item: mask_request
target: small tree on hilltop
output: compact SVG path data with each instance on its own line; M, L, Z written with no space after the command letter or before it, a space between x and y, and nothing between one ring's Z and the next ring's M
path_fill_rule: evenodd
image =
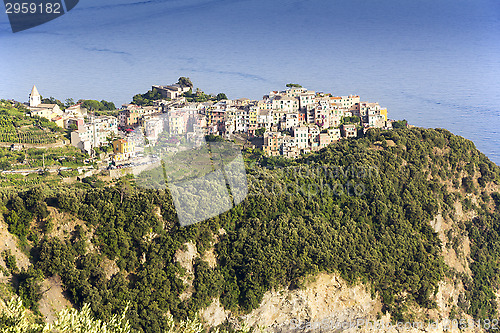
M190 79L189 77L180 77L178 80L177 84L178 84L183 87L188 87L193 88L193 84Z
M225 93L219 93L216 97L217 101L223 100L227 100L228 99Z

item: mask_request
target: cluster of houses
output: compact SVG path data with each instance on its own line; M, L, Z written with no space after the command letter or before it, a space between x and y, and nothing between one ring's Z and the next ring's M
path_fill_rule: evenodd
M62 111L56 104L42 104L40 95L34 85L29 98L29 107L31 114L52 120L60 127L72 129L71 144L93 155L94 148L108 145L113 147L114 161L122 161L134 156L144 144L155 144L161 135L176 138L182 138L187 141L199 141L207 134L219 135L230 139L235 133L250 137L263 137L262 149L269 155L276 156L296 157L303 153L320 149L342 138L355 137L369 128L392 128L392 123L387 118L387 109L381 107L378 103L362 102L358 95L340 96L316 92L300 87L290 87L283 91L273 91L259 100L242 99L201 102L189 102L182 95L191 88L178 85L155 85L151 88L159 92L163 98L155 101L153 106L142 106L131 104L123 104L117 116L95 116L77 104Z
M62 128L69 128L71 124L77 125L78 119L86 116L87 111L78 104L72 106L67 108L63 112L60 108L58 104L47 104L41 102L41 96L37 89L34 85L29 96L29 101L27 106L30 111L31 116L36 116L43 117L52 121L57 125Z

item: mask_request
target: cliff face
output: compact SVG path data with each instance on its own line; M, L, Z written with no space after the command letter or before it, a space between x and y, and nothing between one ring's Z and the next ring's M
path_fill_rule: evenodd
M391 326L398 323L391 323L391 318L389 314L382 315L382 303L379 296L372 297L368 287L362 284L350 285L341 278L334 274L319 273L314 280L307 283L303 289L297 290L283 290L266 293L262 302L259 307L248 314L237 318L222 308L218 300L214 301L209 308L202 312L203 318L209 326L216 326L226 321L231 322L236 329L243 326L261 328L268 332L312 332L365 331L394 332L399 331ZM463 290L463 286L455 286L453 281L443 281L439 286L439 290L434 298L438 304L438 308L431 311L425 311L415 308L415 318L404 323L410 323L415 327L403 329L410 332L422 332L418 325L428 326L430 322L439 322L446 323L442 320L449 317L449 311L450 303L456 302L458 296ZM445 332L444 326L432 332ZM467 314L463 319L472 319Z
M336 330L335 325L345 323L355 322L360 319L367 319L374 320L381 315L382 303L378 297L372 298L369 290L363 285L350 286L341 278L333 274L320 273L313 280L308 282L303 289L295 290L283 290L266 293L260 306L247 315L242 316L242 320L250 326L257 327L266 327L271 332L280 332L297 331L309 327L315 331L325 331L332 324L331 330Z
M348 283L336 274L320 273L306 278L302 288L293 290L283 289L266 293L259 307L248 314L239 316L225 310L218 299L214 299L210 306L202 311L201 316L208 326L217 326L229 321L234 328L249 327L262 328L267 332L336 332L340 331L355 332L397 332L402 330L393 327L390 314L382 314L383 305L379 295L372 295L369 285L361 283L353 285ZM412 328L405 327L403 331L414 332L430 331L439 332L451 331L442 325L453 325L445 320L456 318L451 312L459 308L459 302L466 302L466 292L462 278L447 275L439 284L436 295L432 299L437 303L437 308L429 310L415 306L410 310L413 315L410 321ZM465 235L453 239L458 245L455 250L446 235L453 231L453 221L443 218L440 214L430 223L443 243L442 249L445 262L452 270L471 278L472 274L469 267L470 259L470 239ZM458 319L472 320L472 316L462 312ZM457 218L466 218L462 211L457 209ZM437 328L430 328L429 323L443 323ZM472 329L464 329L463 332L479 331ZM421 322L424 328L420 327Z
M321 273L304 279L305 283L302 288L293 290L283 289L266 293L259 307L248 314L239 316L225 310L218 299L214 299L210 306L201 312L201 316L208 326L217 326L229 321L234 328L248 327L263 328L267 332L336 332L340 331L355 332L397 332L401 330L394 327L390 314L382 314L383 305L379 295L370 293L370 285L361 283L349 284L337 274ZM434 309L425 309L415 306L410 309L413 318L404 324L412 323L412 328L405 327L403 331L414 332L430 331L435 332L451 331L445 325L453 325L447 319L458 319L473 320L471 316L460 310L460 316L456 313L461 303L466 303L466 292L463 280L464 276L472 280L472 273L469 266L472 260L470 256L470 238L465 234L455 235L457 228L452 219L439 214L430 223L442 242L442 254L445 262L452 272L439 283L438 289L433 299L438 306ZM475 216L464 213L461 208L461 204L457 201L454 219L463 221ZM429 325L436 322L443 324L435 328ZM463 332L479 331L472 329L462 329ZM464 274L462 278L453 274ZM423 325L423 329L417 325Z
M379 295L372 295L369 285L361 283L351 285L336 274L320 273L306 279L303 287L295 290L283 289L266 293L259 307L246 315L236 316L222 307L218 299L214 300L208 308L201 312L202 317L208 326L217 326L227 321L233 323L233 327L237 328L243 326L264 328L268 332L336 332L340 331L355 332L397 332L402 330L393 327L390 314L382 314L383 305ZM436 332L451 331L442 325L453 325L445 319L458 319L473 320L471 316L462 311L459 316L450 312L458 310L460 302L466 302L466 292L462 278L451 275L444 278L439 284L438 289L433 299L438 307L430 310L415 306L410 309L413 316L408 322L413 324L411 328L405 327L402 331L415 332L429 331ZM454 227L453 221L444 218L440 213L430 224L441 239L444 261L454 272L473 278L469 267L470 259L470 240L466 234L449 240L447 234L453 233ZM460 209L461 204L457 204L456 219L464 219L468 217ZM436 322L443 324L435 328L428 325ZM472 329L462 329L463 332L479 331ZM457 243L455 250L451 241ZM421 322L424 329L420 327Z

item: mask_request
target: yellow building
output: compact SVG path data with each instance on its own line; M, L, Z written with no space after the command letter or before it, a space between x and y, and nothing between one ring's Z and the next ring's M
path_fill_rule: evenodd
M138 122L140 115L138 112L130 112L129 114L128 112L126 123L127 126L132 126L138 123Z
M388 117L388 115L387 108L382 109L380 110L380 114L384 116L385 117L385 121L387 121Z
M114 158L115 161L121 161L127 159L131 157L134 151L134 145L126 140L122 139L118 139L113 142L113 151L115 155Z
M254 106L251 106L249 109L248 116L249 114L249 125L253 127L256 127L257 125L257 116L258 108Z
M271 110L272 108L272 102L270 102L267 100L261 100L257 102L257 108L260 110Z
M64 118L60 116L58 116L52 119L52 120L58 127L63 128L64 128Z
M269 156L276 156L281 155L281 151L284 138L281 132L265 132L264 135L264 142L263 149L265 153Z

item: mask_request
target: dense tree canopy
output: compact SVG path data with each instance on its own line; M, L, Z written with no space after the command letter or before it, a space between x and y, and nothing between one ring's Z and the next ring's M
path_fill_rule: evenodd
M109 102L104 100L100 101L100 102L96 100L80 100L81 104L82 107L85 108L90 111L111 111L116 109L116 108L113 102Z
M155 88L154 88L143 94L137 94L133 96L133 98L132 103L141 106L150 106L154 105L154 101L163 99L163 98L160 92Z
M183 87L188 87L193 88L193 83L191 81L189 77L179 77L177 84L178 84Z
M227 100L228 99L225 93L218 93L216 97L217 101L223 100Z
M381 297L384 307L396 320L408 319L408 309L415 305L426 308L436 307L433 299L440 281L450 272L442 259L441 242L429 223L436 215L452 216L456 200L477 210L479 215L462 228L471 237L472 279L464 278L469 304L464 303L463 310L479 318L494 318L496 306L494 292L499 286L500 238L500 194L483 192L488 183L500 184L500 169L476 149L472 143L447 131L414 128L390 131L370 130L363 139L344 140L296 160L268 157L249 151L245 153L249 190L249 196L232 210L203 222L180 228L170 193L166 190L144 190L125 180L113 186L88 188L63 187L47 190L34 189L13 195L7 201L4 216L11 232L21 237L32 237L34 270L26 275L22 293L25 300L36 299L37 271L46 276L59 275L72 302L80 308L87 303L98 319L105 319L129 306L127 316L133 328L143 332L157 332L168 328L167 312L179 320L191 317L219 296L224 307L241 314L257 307L266 291L283 287L296 288L302 285L304 277L322 271L337 273L349 282L365 282L374 294ZM185 271L175 260L175 253L191 240L200 254L215 245L218 266L212 267L198 257L195 261L191 298L180 298L187 286L180 280ZM32 221L45 222L47 204L85 221L85 226L77 228L65 239L34 229ZM458 193L486 193L476 205L446 187L449 181ZM107 278L104 258L116 261L119 271ZM376 142L386 142L385 147L375 146Z
M49 98L42 98L41 101L42 103L51 104L56 104L61 108L59 109L64 110L66 107L66 105L62 102L60 100L53 98L55 97L51 97Z

